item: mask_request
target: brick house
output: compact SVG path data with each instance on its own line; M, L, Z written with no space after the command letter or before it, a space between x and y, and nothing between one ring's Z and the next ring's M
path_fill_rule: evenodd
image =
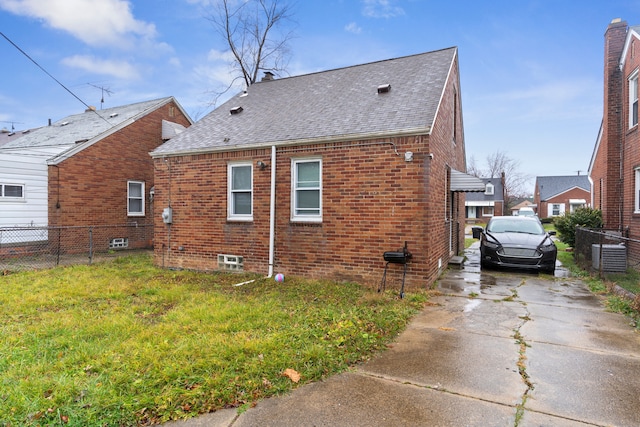
M534 192L534 203L537 215L542 218L561 216L565 213L572 213L576 208L590 206L591 194L590 195L591 184L588 176L582 175L574 175L572 176L542 176L536 177Z
M465 202L466 222L469 223L483 222L488 221L491 217L505 215L504 208L504 186L501 178L480 178L485 186L485 192L475 192L467 194Z
M155 240L155 263L166 267L204 270L239 269L271 275L279 273L379 284L385 264L382 253L400 249L405 243L413 256L407 266L406 286L431 286L452 257L464 248L464 190L484 191L484 183L464 173L466 168L457 47L432 52L281 79L267 73L264 78L210 113L193 126L154 151L157 207L166 206L165 222L156 215ZM398 279L402 268L389 267L388 284Z
M589 167L589 175L593 183L593 206L601 210L605 229L627 231L632 238L640 238L640 138L638 134L638 81L640 65L640 26L628 26L626 22L615 18L608 26L605 33L604 54L604 96L603 117Z
M152 224L153 210L149 192L154 184L153 163L149 157L150 152L176 133L191 125L192 121L172 96L160 99L100 110L89 108L85 112L69 116L41 128L35 129L0 147L0 185L7 190L0 198L0 227L17 227L40 226L46 231L34 231L33 236L23 233L22 241L48 240L47 227L70 227L94 225ZM148 245L152 238L152 227L148 227L148 236L138 239L140 245ZM108 244L94 239L96 247Z

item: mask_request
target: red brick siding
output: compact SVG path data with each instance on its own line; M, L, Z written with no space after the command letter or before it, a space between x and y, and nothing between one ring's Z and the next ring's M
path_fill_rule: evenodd
M155 212L149 198L149 191L154 184L153 162L149 153L163 142L161 135L161 123L162 119L190 126L189 121L172 101L131 124L56 165L49 167L49 226L119 225L134 221L141 223L151 223ZM127 217L127 184L128 180L144 181L145 185L145 217Z
M602 129L603 130L598 151L592 166L591 177L594 184L594 206L602 209L604 223L607 228L618 228L620 224L621 203L622 197L620 177L621 169L620 159L622 138L621 131L625 118L623 111L623 100L627 98L623 91L623 76L618 67L626 35L626 22L610 24L605 34L604 47L604 105Z
M383 252L401 249L405 241L413 257L408 266L406 288L432 286L439 273L438 260L445 269L449 259L449 223L445 222L446 166L465 171L462 119L458 112L457 144L453 142L453 93L459 77L453 72L452 78L447 86L437 120L430 135L426 135L303 146L277 147L276 200L275 272L310 277L355 281L378 287L384 268ZM226 153L213 153L155 160L156 211L171 204L173 211L173 225L163 224L159 215L155 216L155 260L158 265L201 270L217 270L217 254L230 254L244 256L244 270L268 273L270 176L271 149L261 149ZM290 221L292 159L315 156L322 158L323 220L318 225ZM254 166L258 160L270 164L266 170L253 169L253 222L227 222L227 164L237 160L250 161ZM399 286L402 267L390 264L387 280L387 287ZM456 195L454 225L464 224L464 196ZM464 231L457 236L454 247L463 248ZM413 152L413 161L406 162L403 155L408 151ZM395 146L379 143L390 140Z
M622 77L621 106L622 116L622 143L624 148L623 165L623 188L622 211L622 229L629 228L631 235L640 236L640 214L635 214L635 201L636 197L635 184L635 169L640 167L640 137L638 133L638 125L629 129L629 77L640 68L640 41L634 37L627 51Z
M548 213L549 205L554 204L563 204L565 207L565 212L568 214L570 211L570 199L583 199L587 201L587 204L589 204L590 196L589 192L579 188L574 188L563 193L555 197L549 199L545 201L541 201L538 205L538 210L537 212L539 217L542 218L549 216Z

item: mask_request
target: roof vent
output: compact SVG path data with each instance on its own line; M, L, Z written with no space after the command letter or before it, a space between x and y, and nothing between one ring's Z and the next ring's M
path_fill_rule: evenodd
M114 117L118 116L119 113L115 112L117 113L113 113L109 115L110 118L114 118Z
M379 94L383 93L387 93L390 91L391 87L391 85L389 84L382 84L384 85L379 85L377 88L377 93Z
M65 126L69 124L71 122L65 121L61 123L60 126Z
M239 106L235 107L230 109L230 114L234 115L237 114L238 114L243 111L243 107Z

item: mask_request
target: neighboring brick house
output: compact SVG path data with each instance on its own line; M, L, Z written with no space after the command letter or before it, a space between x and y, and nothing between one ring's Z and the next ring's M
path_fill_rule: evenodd
M640 66L640 26L627 26L626 22L615 18L606 28L604 44L604 96L603 117L589 167L589 174L593 184L593 207L601 210L605 229L627 231L632 238L640 239L640 139L638 127L638 81Z
M491 217L504 215L504 187L501 178L481 178L485 186L485 192L475 192L467 194L465 202L466 218L466 223L487 222Z
M537 206L530 200L526 199L520 201L516 204L510 209L510 215L514 216L518 215L518 211L522 208L527 207L527 208L531 208L535 211L537 211Z
M566 213L573 213L576 208L590 206L591 197L590 190L591 187L589 177L584 175L574 175L572 176L541 176L536 178L534 193L534 202L538 217L543 218L560 216Z
M153 163L148 154L178 131L191 125L192 121L172 96L160 99L100 110L91 108L80 114L72 115L49 125L34 130L0 146L0 186L10 189L0 197L0 227L70 227L94 225L152 224L153 211L149 192L154 184ZM47 231L34 231L33 237L27 233L13 240L19 241L48 240ZM148 246L152 238L152 227L148 227L149 237L138 240ZM94 239L95 248L104 248L107 243Z
M155 263L166 267L205 270L240 268L270 276L273 272L374 284L380 283L385 264L382 253L400 249L405 243L413 256L407 266L406 286L431 286L452 257L464 249L464 190L484 191L484 183L464 173L466 168L457 47L443 50L276 80L269 74L152 153L155 160L156 206L171 207L172 218L165 216L167 225L156 215L155 240ZM390 265L387 283L397 283L401 269Z

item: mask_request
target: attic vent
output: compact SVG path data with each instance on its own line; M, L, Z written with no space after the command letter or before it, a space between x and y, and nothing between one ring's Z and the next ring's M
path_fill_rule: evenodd
M83 143L88 141L88 139L79 139L81 140L76 140L75 142L76 144Z
M218 254L218 268L223 270L238 271L243 271L243 257L241 256L222 254Z
M391 87L391 85L389 84L382 84L384 85L379 85L377 89L377 93L386 93L390 91Z
M108 117L113 118L119 115L118 114L118 113L113 113Z
M233 115L238 114L243 111L243 107L239 106L235 107L230 109L230 113Z
M26 134L30 132L30 130L26 130L22 131L22 134Z
M65 126L69 124L71 122L65 121L61 123L60 126Z

